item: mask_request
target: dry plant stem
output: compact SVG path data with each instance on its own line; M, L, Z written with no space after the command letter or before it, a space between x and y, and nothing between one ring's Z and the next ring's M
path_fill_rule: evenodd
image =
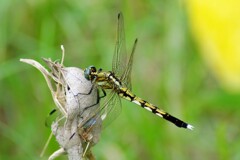
M60 123L60 119L56 119L52 124L51 128L52 132L60 146L60 149L54 152L49 158L51 160L65 153L67 154L69 160L78 160L85 156L88 159L94 159L90 151L91 147L95 145L99 140L100 135L101 131L101 126L102 122L101 118L94 119L94 124L91 124L91 126L85 126L85 122L94 116L99 106L99 100L98 93L97 89L93 86L91 82L84 77L83 70L75 67L63 67L64 49L62 45L63 57L60 63L56 62L52 62L51 59L44 59L45 63L46 63L52 72L49 72L39 63L34 60L28 59L20 59L20 61L27 63L37 68L43 75L51 92L54 101L57 107L62 114L64 118L64 124ZM90 128L86 132L86 127Z
M53 99L55 103L61 111L66 118L67 114L65 110L59 103L59 102L56 97L57 93L58 92L54 91L54 87L52 85L51 79L55 80L54 81L59 83L57 79L50 73L38 62L34 60L30 59L20 59L20 61L31 65L38 69L43 75L51 92Z
M44 146L40 155L40 157L44 157L43 156L49 144L51 139L52 139L53 133L51 131L51 134L50 134L48 139Z
M65 153L65 152L63 148L60 148L60 149L54 152L48 159L49 160L53 160L59 156Z

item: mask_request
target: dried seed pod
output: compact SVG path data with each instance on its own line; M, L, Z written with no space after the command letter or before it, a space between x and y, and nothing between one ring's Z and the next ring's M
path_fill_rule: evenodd
M61 147L61 148L52 154L48 159L53 159L60 155L64 153L68 154L69 159L73 160L76 159L81 159L81 157L85 156L85 152L88 150L99 141L101 130L101 126L102 122L101 118L94 119L92 115L95 115L99 107L99 97L97 88L94 87L90 81L86 80L83 74L83 70L75 67L63 67L64 52L64 48L62 46L63 53L63 57L61 63L51 61L51 59L43 59L50 69L52 71L50 72L41 65L41 64L34 60L28 59L20 59L20 61L27 63L37 68L43 75L51 92L54 101L57 107L62 114L63 118L58 119L53 122L51 129ZM86 155L90 160L93 157L90 151ZM60 120L64 120L64 125L61 125Z

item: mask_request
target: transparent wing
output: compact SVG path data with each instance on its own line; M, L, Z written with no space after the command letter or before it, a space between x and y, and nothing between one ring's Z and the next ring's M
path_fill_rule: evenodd
M123 84L125 84L127 88L131 90L132 89L131 82L131 74L133 62L133 59L137 43L138 40L136 39L133 46L132 51L127 64L125 71L121 78Z
M121 11L118 15L117 35L117 39L112 62L112 70L115 74L117 77L121 77L123 74L126 67L126 58L127 54L126 49L125 35L124 26L124 19L122 14Z
M103 129L116 119L121 112L121 104L120 97L113 91L112 91L104 98L103 102L104 100L103 104L99 105L102 106L98 108L95 113L92 113L91 116L90 115L87 121L86 119L86 123L83 124L83 127L88 127L94 125L97 119L101 118L103 122Z
M119 13L118 16L117 33L117 37L115 49L112 62L112 70L116 76L120 78L120 79L126 86L131 88L131 71L133 60L134 51L136 46L137 40L135 41L130 58L129 59L127 63L127 55L125 39L124 23L124 19L122 13ZM121 110L121 103L120 98L117 94L114 89L104 98L104 99L103 103L101 103L100 108L98 108L96 112L91 114L85 124L87 126L92 125L96 122L94 121L100 117L102 118L104 127L105 127L109 124L120 114Z
M121 100L119 96L113 91L110 94L109 99L104 102L102 106L101 114L101 118L103 121L103 126L104 128L108 126L111 123L120 115L122 107L121 108L122 104L121 106Z
M119 13L118 16L117 36L117 40L115 48L115 50L112 62L112 70L115 74L118 78L119 77L122 82L125 86L131 90L131 75L133 60L135 50L137 43L137 39L135 40L130 57L127 63L127 54L125 38L124 23L124 19L122 13Z

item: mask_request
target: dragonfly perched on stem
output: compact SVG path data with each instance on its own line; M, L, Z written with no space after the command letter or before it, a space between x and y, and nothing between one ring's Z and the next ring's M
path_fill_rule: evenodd
M87 80L89 80L99 88L103 90L104 94L106 89L111 91L110 95L105 101L105 102L100 109L100 114L103 119L114 109L115 105L121 105L120 98L122 98L134 103L149 111L158 116L163 118L168 121L176 125L176 126L188 129L193 130L193 126L179 119L160 109L156 106L148 102L137 96L131 92L131 74L134 54L137 43L137 39L135 40L129 60L127 61L125 41L124 22L122 13L118 14L117 38L117 42L115 47L115 51L112 64L112 71L108 71L106 72L101 69L97 70L94 66L90 66L84 70L84 75Z

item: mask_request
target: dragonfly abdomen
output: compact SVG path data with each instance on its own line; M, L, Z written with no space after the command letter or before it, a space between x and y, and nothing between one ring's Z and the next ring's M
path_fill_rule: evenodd
M156 115L161 117L175 124L176 126L190 129L194 129L193 128L192 126L177 118L173 116L168 113L163 111L156 106L144 100L139 97L138 97L129 90L127 88L121 87L118 92L119 96L138 105L151 112Z

